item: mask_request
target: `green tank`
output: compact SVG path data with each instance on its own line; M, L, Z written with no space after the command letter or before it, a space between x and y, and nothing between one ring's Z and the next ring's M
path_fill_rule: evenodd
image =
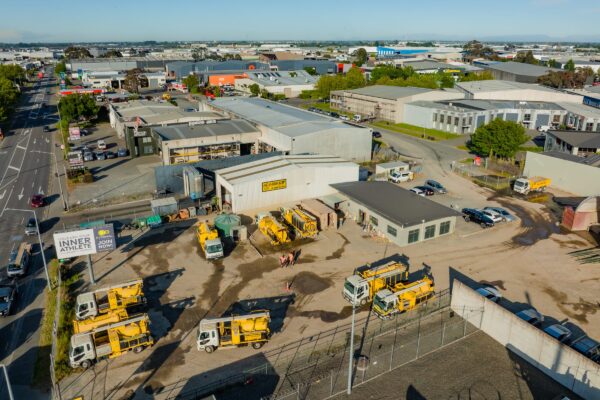
M219 232L220 237L230 237L233 235L232 228L236 226L241 226L241 219L238 215L232 214L220 214L215 218L214 223L215 227Z

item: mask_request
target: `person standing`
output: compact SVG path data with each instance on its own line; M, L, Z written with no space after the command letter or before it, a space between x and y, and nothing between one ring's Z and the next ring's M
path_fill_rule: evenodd
M288 260L286 256L287 255L282 254L279 258L280 264L281 267L284 268L287 266Z
M287 258L288 265L292 266L294 265L296 260L295 259L295 250L294 252L293 250L289 252Z

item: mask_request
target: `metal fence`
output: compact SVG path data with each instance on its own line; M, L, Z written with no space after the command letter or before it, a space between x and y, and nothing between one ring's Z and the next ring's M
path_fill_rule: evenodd
M184 385L187 389L178 395L157 398L184 400L197 399L214 392L225 390L229 387L235 387L248 381L258 382L268 377L275 378L279 382L274 390L272 399L290 397L292 392L298 397L301 390L314 387L307 382L321 381L325 375L334 384L330 387L337 390L347 378L347 356L350 338L351 323L347 323L272 350L264 352L264 356L268 361L242 371L229 377L189 390L189 382L184 381L163 387L162 393L177 393ZM446 337L441 343L448 343L450 338L455 336L452 329L444 326L442 314L447 316L450 302L450 294L448 290L444 290L414 311L397 315L394 319L382 320L371 314L356 321L355 326L355 343L359 349L363 349L362 354L368 349L367 355L371 354L373 346L379 347L379 338L386 338L398 336L412 327L433 323L440 323ZM360 376L359 383L369 378L374 371L378 371L382 364L376 361L373 368L369 367L371 373ZM387 355L394 364L405 360L398 350L398 344L395 356ZM426 340L415 354L423 355L430 344ZM335 371L336 377L330 377ZM240 399L246 398L242 393ZM346 367L338 368L339 364Z
M512 180L516 177L507 177L494 174L494 172L475 165L454 163L452 166L452 171L473 181L474 182L486 187L496 190L500 190L510 188Z

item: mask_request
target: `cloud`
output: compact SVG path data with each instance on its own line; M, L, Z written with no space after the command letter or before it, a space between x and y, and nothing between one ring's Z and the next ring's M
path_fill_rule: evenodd
M0 29L0 42L18 42L22 40L23 34L20 32L16 30L4 29Z

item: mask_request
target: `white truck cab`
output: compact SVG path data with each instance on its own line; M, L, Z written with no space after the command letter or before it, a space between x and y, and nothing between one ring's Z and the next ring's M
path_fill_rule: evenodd
M89 292L78 295L76 301L77 306L75 311L77 320L82 320L91 317L96 317L99 313L95 296L93 292Z
M213 239L205 241L205 248L206 258L210 260L211 259L218 259L224 257L223 245L219 237L218 239Z
M353 275L346 278L344 285L343 293L343 297L347 300L352 304L356 306L364 304L364 300L369 297L369 285L368 281L362 278L358 275Z

